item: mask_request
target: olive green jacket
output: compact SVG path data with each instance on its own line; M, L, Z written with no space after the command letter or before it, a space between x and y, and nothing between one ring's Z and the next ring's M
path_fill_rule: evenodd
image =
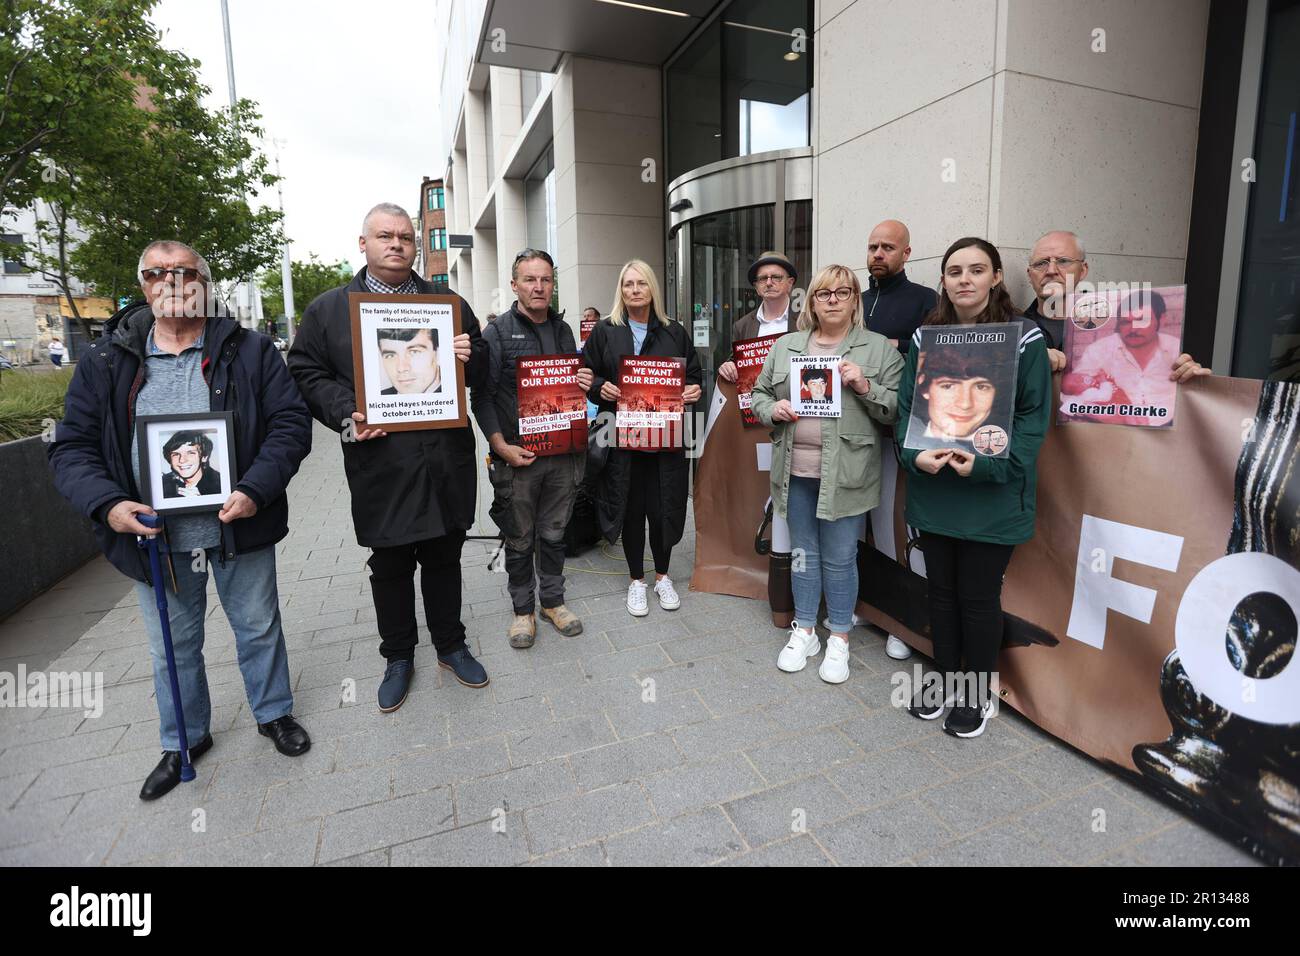
M886 443L881 426L893 424L897 418L897 399L904 359L885 337L855 325L846 336L840 353L859 366L871 387L862 395L846 387L841 397L842 417L822 419L821 481L816 517L831 520L865 513L880 503L881 455ZM790 356L805 354L812 331L799 331L780 337L769 354L752 393L752 412L764 423L772 426L771 494L776 512L785 517L791 469L795 422L773 422L772 409L779 400L790 400Z

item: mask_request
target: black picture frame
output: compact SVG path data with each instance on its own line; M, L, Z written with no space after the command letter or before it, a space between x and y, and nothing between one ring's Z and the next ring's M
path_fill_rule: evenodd
M234 470L234 415L229 410L141 416L137 417L135 438L140 464L140 500L162 516L218 512L236 485ZM208 437L212 445L200 484L208 480L208 476L216 475L216 490L193 496L167 494L167 482L171 475L163 470L164 457L162 452L168 440L177 432L196 431Z

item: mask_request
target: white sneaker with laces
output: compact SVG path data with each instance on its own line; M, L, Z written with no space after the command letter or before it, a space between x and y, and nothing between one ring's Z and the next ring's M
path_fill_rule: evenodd
M627 609L632 616L643 617L648 615L647 586L643 580L637 581L630 581L627 598Z
M845 682L849 676L849 649L846 639L833 635L828 638L826 646L826 652L819 670L819 675L825 682L836 684Z
M667 575L655 582L654 590L657 595L662 609L669 611L678 609L681 604L680 598L674 588L672 581Z
M907 659L911 656L912 652L911 648L901 640L892 634L888 636L885 649L888 657L895 660L903 660Z
M796 621L791 628L790 640L780 653L777 664L780 670L790 673L801 671L805 666L808 658L817 655L821 649L820 641L814 629L803 630Z

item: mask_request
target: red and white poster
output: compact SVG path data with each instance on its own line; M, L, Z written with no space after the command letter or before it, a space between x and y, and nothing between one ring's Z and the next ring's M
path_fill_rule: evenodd
M654 451L683 448L683 430L685 357L657 357L623 356L620 360L619 388L621 394L618 400L616 417L617 447L624 449Z
M599 320L598 318L588 318L584 315L580 320L580 344L585 344L591 333Z
M737 341L733 345L733 362L737 368L736 388L742 423L747 427L766 427L752 414L752 392L767 357L779 336L775 335Z
M576 381L582 358L577 355L544 355L519 359L517 363L516 380L519 414L520 446L540 456L565 454L587 449L587 398Z

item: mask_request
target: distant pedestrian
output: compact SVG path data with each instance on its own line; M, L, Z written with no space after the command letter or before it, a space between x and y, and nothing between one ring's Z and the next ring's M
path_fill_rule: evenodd
M51 361L55 367L61 367L66 353L66 348L60 338L56 336L50 343L48 347L48 353Z

